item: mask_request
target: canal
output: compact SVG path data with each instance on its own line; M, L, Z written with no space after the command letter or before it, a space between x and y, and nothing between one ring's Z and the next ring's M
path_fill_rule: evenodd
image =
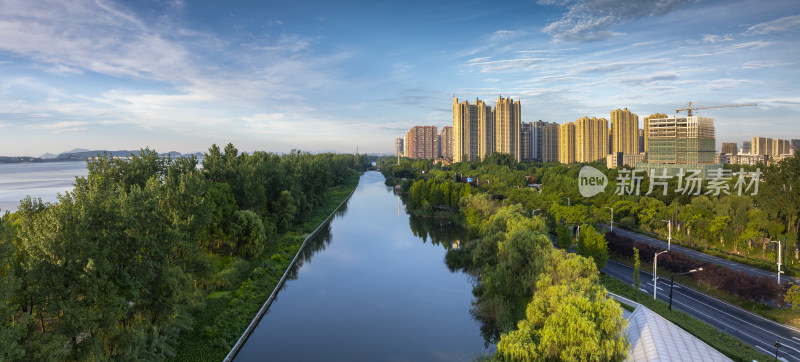
M319 361L340 360L355 361L467 361L490 350L485 348L479 325L471 316L472 288L470 276L462 272L449 270L444 261L447 245L463 236L462 229L407 215L399 198L390 187L384 185L384 177L378 172L367 172L362 176L358 187L350 199L324 229L308 242L296 267L268 311L236 357L236 361Z

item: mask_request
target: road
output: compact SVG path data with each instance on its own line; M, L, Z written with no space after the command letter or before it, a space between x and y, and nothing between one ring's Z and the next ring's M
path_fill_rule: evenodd
M777 264L775 271L771 272L706 254L692 249L672 244L670 250L676 252L687 255L697 260L704 261L729 268L733 270L745 272L750 275L759 276L764 276L777 278ZM667 250L667 242L655 238L617 227L614 230L617 234L623 236ZM781 275L781 281L791 281L797 283L800 279ZM602 226L607 228L607 224Z
M715 327L719 330L729 334L753 346L760 352L770 356L774 356L775 350L774 344L778 340L781 344L779 356L788 361L800 361L800 330L771 321L755 314L701 293L675 282L673 294L673 308L684 312ZM606 273L631 285L633 284L633 268L626 265L609 260L607 266L603 269ZM659 277L657 285L657 298L669 303L669 293L670 279ZM651 295L653 291L652 274L640 270L640 285L642 290Z

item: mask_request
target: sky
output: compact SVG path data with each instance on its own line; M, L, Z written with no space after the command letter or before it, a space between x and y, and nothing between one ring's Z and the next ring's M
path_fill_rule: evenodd
M484 100L492 106L499 96L521 100L523 122L540 120L563 123L587 116L608 117L612 110L625 107L642 117L658 112L670 114L690 101L697 107L756 102L759 106L699 110L696 114L715 118L717 142L741 142L755 136L789 139L800 138L800 5L797 0L746 1L738 0L675 0L385 1L327 1L54 0L0 0L0 156L56 154L76 148L117 150L149 147L158 151L204 152L212 145L232 143L243 151L285 152L291 150L378 153L393 153L394 140L414 125L452 126L452 98Z

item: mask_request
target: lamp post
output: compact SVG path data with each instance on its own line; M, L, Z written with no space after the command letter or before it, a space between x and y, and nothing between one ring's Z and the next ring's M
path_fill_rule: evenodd
M535 216L535 212L540 210L542 209L536 209L532 211L532 216Z
M606 208L611 210L611 216L610 231L613 232L613 228L614 214L613 207L606 207Z
M671 250L671 232L672 228L671 219L669 220L661 220L668 223L668 251Z
M780 284L780 274L784 272L781 271L781 264L782 266L781 259L781 241L779 240L777 241L770 241L770 243L773 243L777 242L778 244L777 266L778 270L777 277L778 284Z
M669 308L671 311L673 293L674 281L674 276L679 275L683 275L692 273L703 270L703 268L697 268L699 269L694 269L687 272L681 273L676 273L678 274L673 273L671 277L670 293Z
M568 203L568 206L572 206L570 204L570 198L568 197L562 197L563 199L567 199Z
M776 348L775 357L775 361L778 361L778 350L781 346L780 342L778 341L776 341L774 345Z
M653 270L653 297L655 301L656 299L657 288L656 290L657 283L657 274L656 276L657 268L657 258L660 254L668 252L669 251L663 251L655 253L654 257Z

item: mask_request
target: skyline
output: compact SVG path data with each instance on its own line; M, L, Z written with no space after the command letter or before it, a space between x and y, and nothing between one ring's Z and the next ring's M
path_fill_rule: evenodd
M584 116L610 119L610 111L626 107L641 118L657 112L670 114L691 100L697 107L752 102L759 106L699 111L697 115L715 118L716 142L742 142L753 137L800 138L796 123L800 109L798 90L800 45L793 37L800 29L800 4L790 1L654 1L630 3L622 0L500 2L488 7L478 2L421 3L376 2L365 5L312 2L268 4L162 1L126 3L99 1L29 3L2 0L0 10L0 156L36 156L75 149L136 149L148 147L161 151L204 152L212 144L234 143L240 150L285 152L290 150L393 153L394 139L415 125L452 126L451 97L491 99L501 96L521 100L522 121L572 122Z

